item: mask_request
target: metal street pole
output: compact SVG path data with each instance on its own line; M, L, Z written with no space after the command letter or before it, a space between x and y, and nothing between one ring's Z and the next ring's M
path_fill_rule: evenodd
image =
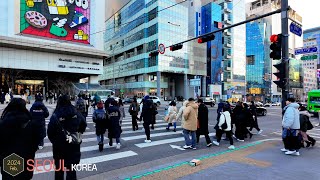
M281 3L281 14L282 34L282 63L284 63L285 70L284 73L285 73L284 76L286 84L282 90L282 108L284 108L286 104L285 103L288 97L289 91L289 48L289 37L288 24L289 26L288 19L289 19L288 14L289 5L288 4L288 0L282 0Z

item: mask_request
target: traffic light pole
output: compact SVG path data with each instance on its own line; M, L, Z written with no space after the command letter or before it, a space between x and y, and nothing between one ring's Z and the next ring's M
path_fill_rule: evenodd
M286 104L286 101L288 97L289 93L289 79L290 81L289 74L289 36L288 25L289 27L288 19L289 21L288 13L289 3L288 5L288 0L282 0L281 3L281 14L282 34L282 63L284 63L285 71L284 70L285 85L282 89L282 108L284 108Z

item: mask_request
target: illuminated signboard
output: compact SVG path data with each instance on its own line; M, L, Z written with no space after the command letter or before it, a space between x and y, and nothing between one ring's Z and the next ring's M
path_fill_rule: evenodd
M20 0L20 32L24 34L49 38L57 39L67 41L77 42L86 44L90 44L90 0Z

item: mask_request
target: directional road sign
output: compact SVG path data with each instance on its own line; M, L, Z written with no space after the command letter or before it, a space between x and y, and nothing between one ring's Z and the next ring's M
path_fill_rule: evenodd
M301 60L311 60L316 59L319 57L316 55L308 55L310 56L305 56L301 57Z
M303 54L307 54L314 53L318 52L318 51L317 47L307 47L309 48L304 48L296 49L295 51L295 55Z
M302 29L301 26L298 25L298 24L291 22L290 27L290 32L292 32L292 33L297 35L301 37L302 33Z

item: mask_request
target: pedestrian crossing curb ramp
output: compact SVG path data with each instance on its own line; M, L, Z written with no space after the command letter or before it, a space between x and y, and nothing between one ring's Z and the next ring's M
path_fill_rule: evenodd
M136 175L129 178L125 178L124 180L128 180L139 179L143 177L145 177L153 174L158 173L169 170L175 168L185 165L189 165L190 162L188 161L180 163L170 166L169 166L145 173L140 175ZM259 145L263 143L263 141L256 141L258 142L251 143L244 146L239 146L241 147L236 148L233 150L228 150L220 152L205 156L203 156L199 158L194 158L199 160L201 160L199 161L206 159L225 154L230 153L244 149L246 149L254 146Z

